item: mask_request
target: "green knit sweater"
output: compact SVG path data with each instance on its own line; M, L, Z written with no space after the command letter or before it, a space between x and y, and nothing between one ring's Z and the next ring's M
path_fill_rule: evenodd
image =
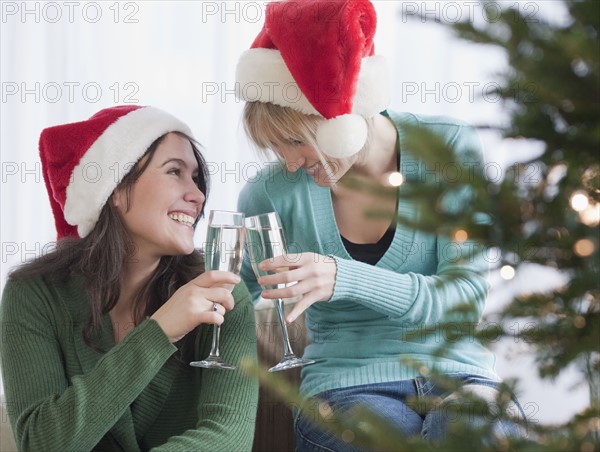
M176 349L153 319L147 319L131 331L119 344L115 345L112 322L106 314L97 345L107 352L96 351L85 344L81 333L89 310L89 301L79 278L70 278L67 283L59 284L42 279L23 282L7 281L0 307L0 356L9 417L19 450L78 451L96 450L247 451L252 449L258 393L257 383L239 372L195 368L176 360ZM246 287L242 283L234 289L235 308L226 315L221 334L221 353L226 361L237 365L243 357L256 360L255 325L253 307ZM200 326L196 352L198 359L209 353L212 327Z
M401 224L397 225L393 241L379 263L372 265L353 260L344 247L335 218L330 189L317 186L303 170L291 174L280 167L268 166L244 187L237 208L248 216L277 210L282 220L290 253L311 252L332 256L338 265L333 297L327 302L314 303L307 311L306 324L310 344L305 350L305 357L316 360L315 364L302 368L302 392L307 396L337 388L410 379L435 369L443 374L466 373L498 379L494 371L494 356L475 339L473 332L483 311L488 288L486 254L470 241L456 242L443 235L435 235ZM419 184L443 184L444 168L449 170L447 177L455 178L459 162L472 171L483 171L480 141L473 128L446 117L428 117L388 112L396 127L401 150L400 169L407 181L401 188L397 207L399 216L411 222L417 220L421 214L421 205L402 196L406 190L418 189ZM436 161L438 171L433 170L409 148L405 133L408 126L421 127L438 134L454 152L454 162ZM470 202L470 193L460 192L444 198L447 211L459 211ZM246 256L241 273L256 302L261 292ZM467 303L472 307L470 313L450 317L451 310ZM291 334L296 334L301 325L293 325Z

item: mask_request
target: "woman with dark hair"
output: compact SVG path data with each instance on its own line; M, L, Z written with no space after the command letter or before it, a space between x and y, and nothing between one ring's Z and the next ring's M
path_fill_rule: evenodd
M234 273L218 271L204 272L203 255L194 248L193 237L197 221L202 216L209 186L206 166L188 127L174 116L153 107L125 106L104 109L86 121L51 127L41 133L40 150L43 172L58 233L57 249L11 272L0 304L2 373L10 421L19 450L149 450L251 450L253 438L258 384L238 372L226 372L189 367L188 362L209 354L212 324L222 325L222 350L225 360L234 364L244 359L256 360L254 313L247 288ZM237 284L232 292L225 287Z

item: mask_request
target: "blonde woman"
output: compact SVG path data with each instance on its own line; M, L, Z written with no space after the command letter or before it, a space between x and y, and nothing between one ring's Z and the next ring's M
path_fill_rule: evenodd
M246 101L243 120L249 139L264 152L271 152L282 163L280 168L269 166L243 189L237 207L249 216L276 210L281 217L291 254L263 262L261 267L274 273L256 280L248 261L242 266L242 275L255 300L300 297L285 319L291 323L305 310L309 340L304 356L317 362L302 368L301 392L307 397L317 397L341 413L351 412L354 406L364 404L406 434L433 440L445 438L449 421L445 409L420 411L409 401L435 395L449 402L457 397L428 377L434 370L493 402L500 380L494 369L494 356L471 336L448 347L445 356L439 357L439 336L424 333L451 320L448 312L469 300L473 311L459 320L462 325L477 325L484 308L487 292L487 264L481 254L472 255L472 242L459 243L442 234L430 234L391 220L395 215L412 222L419 217L419 205L402 197L402 189L392 199L349 188L344 182L353 178L377 186L391 173L400 171L411 182L427 180L427 168L406 142L407 129L417 127L436 133L453 152L457 162L482 162L479 140L473 128L449 118L420 116L388 110L388 82L384 59L374 53L375 11L369 0L281 1L268 4L265 25L250 49L241 56L237 67L238 95ZM310 417L300 416L296 421L297 451L359 450L352 442L345 442L312 423ZM519 434L514 424L498 420L492 427L498 435ZM459 209L470 201L467 193L454 197L447 208ZM294 283L282 289L261 290L261 286ZM364 215L369 210L387 214L374 219ZM515 399L514 415L524 415ZM423 331L417 338L405 333ZM470 259L456 259L456 252ZM476 416L473 423L484 421Z

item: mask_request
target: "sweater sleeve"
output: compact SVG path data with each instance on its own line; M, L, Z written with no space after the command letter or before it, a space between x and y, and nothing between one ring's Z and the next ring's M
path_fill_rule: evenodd
M6 393L8 413L19 450L91 450L113 426L176 350L155 321L148 319L133 330L117 345L101 357L91 371L67 380L63 354L57 332L72 327L67 317L58 320L50 306L51 301L43 291L29 283L9 281L5 287L0 308L1 343L0 350L4 386Z
M337 268L337 278L334 294L329 303L342 299L351 299L385 315L408 325L425 327L447 320L449 310L468 303L472 309L468 318L462 317L466 321L477 323L483 312L488 289L486 265L480 251L474 251L475 244L466 242L462 244L438 238L437 254L439 261L436 275L424 275L416 273L398 273L360 262L336 258ZM454 257L447 256L448 249L452 249L459 254L462 249L466 254L469 247L473 256L464 255L469 262L463 263L457 262Z
M187 430L180 435L171 437L164 445L151 449L157 451L251 451L253 443L258 395L258 382L242 373L239 369L232 371L213 369L202 369L201 393L198 402L198 422L194 429ZM257 361L256 336L253 306L248 292L244 284L238 284L233 294L236 301L235 309L226 315L221 331L221 354L225 361L237 366L245 359L254 365ZM211 333L201 341L199 352L203 357L209 353ZM211 327L207 331L212 332Z
M437 322L448 321L448 311L466 303L471 307L467 318L463 311L461 320L477 323L482 315L489 286L487 279L489 265L484 247L473 241L457 242L443 235L433 236L431 244L435 243L436 273L432 275L425 275L409 271L400 273L359 262L337 258L337 277L335 290L331 302L342 299L352 299L394 319L410 325L427 326ZM476 171L481 175L483 170L481 144L475 129L464 124L458 124L448 142L457 163L468 171ZM451 215L459 213L467 209L474 195L472 186L464 185L457 190L448 191L443 197L441 205L445 212ZM434 258L433 253L419 258ZM475 214L481 220L484 216Z

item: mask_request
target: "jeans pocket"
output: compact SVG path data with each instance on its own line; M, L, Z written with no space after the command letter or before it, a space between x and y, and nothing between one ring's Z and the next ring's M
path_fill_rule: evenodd
M414 380L417 395L419 398L423 397L427 397L433 395L438 395L435 392L436 386L432 380L430 379L418 376Z

